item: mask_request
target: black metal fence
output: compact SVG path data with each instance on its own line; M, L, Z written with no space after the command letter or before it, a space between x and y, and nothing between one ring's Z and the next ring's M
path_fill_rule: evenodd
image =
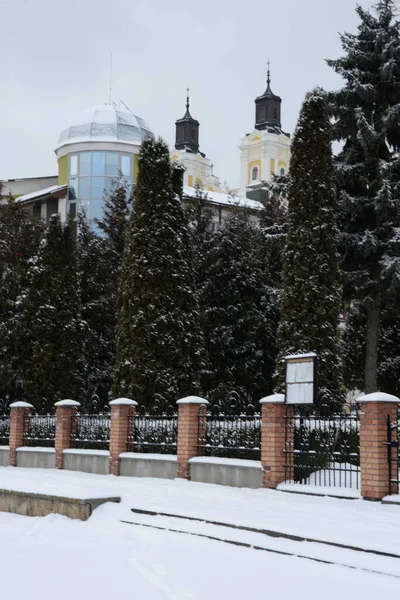
M0 445L9 445L10 421L10 397L5 397L4 399L0 399Z
M400 421L391 422L390 416L388 414L387 421L387 437L388 455L389 477L388 494L400 494Z
M327 414L319 407L305 407L297 408L288 407L286 417L285 462L285 478L287 483L293 483L318 486L350 488L356 490L360 488L359 449L359 418L357 414Z
M253 404L241 405L236 396L232 394L224 406L214 405L207 409L203 406L199 410L199 455L230 458L261 460L261 416Z
M25 417L24 432L24 445L34 447L54 447L55 439L56 418L54 408L51 412L46 410L48 404L45 398L31 410L31 414Z
M128 451L134 452L167 454L176 454L177 450L178 420L178 415L174 406L170 405L161 397L156 395L149 407L139 407L136 411L132 410L128 417Z
M95 396L85 405L84 412L78 413L76 410L72 416L71 441L72 448L83 449L99 449L108 450L110 438L110 413L108 405L101 406L98 396Z

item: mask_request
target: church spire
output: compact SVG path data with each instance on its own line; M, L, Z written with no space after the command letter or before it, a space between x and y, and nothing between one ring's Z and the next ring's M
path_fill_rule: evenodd
M183 118L176 121L176 131L175 148L179 150L185 150L194 153L199 153L199 122L195 119L193 119L190 113L190 105L189 88L187 88L186 105L186 112Z
M267 80L267 87L263 95L256 98L255 102L256 108L255 129L260 130L268 130L272 133L281 133L281 98L273 93L271 87L271 80L270 61L268 61Z

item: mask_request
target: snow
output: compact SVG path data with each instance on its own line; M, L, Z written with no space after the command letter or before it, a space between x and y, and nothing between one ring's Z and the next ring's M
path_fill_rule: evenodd
M23 446L25 447L20 447L15 451L20 452L35 452L48 453L55 453L55 449L54 448L39 446L38 447L32 446Z
M210 203L214 203L218 205L236 206L249 208L250 209L259 211L263 209L263 206L260 202L243 197L235 196L219 192L204 190L204 193L207 194L207 201ZM184 196L196 197L196 188L184 186Z
M341 487L323 486L283 483L278 486L278 490L288 492L306 494L321 496L329 496L341 498L357 499L361 498L359 491L345 487Z
M49 187L34 191L20 196L15 199L19 202L22 202L31 200L45 196L51 195L53 193L65 190L67 189L67 185L54 185Z
M119 455L120 458L127 458L139 460L142 459L160 461L177 462L177 456L172 454L158 454L148 453L128 452L124 452Z
M80 403L74 400L70 399L66 399L64 400L63 400L56 402L54 406L58 407L59 406L65 406L76 407L80 407L81 405Z
M66 600L75 597L102 600L130 595L147 600L241 600L245 598L264 598L265 594L285 600L299 599L316 600L335 600L339 597L372 600L389 595L397 597L400 585L400 563L398 559L309 542L302 542L195 521L191 522L169 517L134 514L130 509L136 508L265 529L399 554L400 519L398 507L365 502L361 500L348 501L291 494L269 490L245 490L189 482L94 475L66 471L0 468L0 488L76 497L121 496L121 504L110 503L97 508L87 522L74 521L58 515L36 518L0 513L1 546L0 555L2 592L8 597L18 599L25 597L35 600ZM264 549L268 552L198 537L206 535ZM310 561L307 557L337 563L332 565Z
M261 462L260 461L241 459L224 458L218 457L195 457L191 459L190 458L189 463L194 464L198 463L207 464L212 464L229 466L234 467L248 467L262 470Z
M122 405L136 406L139 404L135 401L127 398L119 398L109 402L109 406Z
M391 495L383 498L382 501L383 502L386 504L393 504L400 505L400 495ZM400 477L400 473L399 471L399 475Z
M10 403L10 408L34 408L32 404L22 401L18 401L11 404Z
M260 404L275 403L284 403L285 401L285 395L283 394L272 394L272 395L262 398L259 402Z
M370 402L381 402L400 403L400 399L393 395L381 392L372 393L358 397L356 401L361 403Z
M294 354L285 356L285 359L291 360L295 359L304 358L312 358L318 356L314 353L309 353L305 354Z
M64 449L63 454L89 455L101 456L105 456L109 457L110 455L109 451L107 450L95 449Z
M207 400L200 397L194 396L189 396L184 398L177 401L177 404L201 404L208 405L209 403Z

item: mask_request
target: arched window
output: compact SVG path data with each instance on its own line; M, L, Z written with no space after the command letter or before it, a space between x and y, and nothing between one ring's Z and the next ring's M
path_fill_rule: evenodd
M283 176L285 175L285 170L286 169L282 168L280 170L280 175Z
M273 110L273 114L274 120L278 120L278 109L275 107Z
M256 165L252 170L252 181L257 181L258 179L258 168Z

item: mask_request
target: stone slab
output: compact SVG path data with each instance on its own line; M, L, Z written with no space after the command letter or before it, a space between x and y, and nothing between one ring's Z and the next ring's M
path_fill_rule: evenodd
M63 515L72 519L77 519L86 521L97 507L107 502L120 502L120 497L106 497L100 498L78 499L56 496L15 491L11 490L0 489L0 511L27 516L33 516L35 517L46 516L51 513Z

